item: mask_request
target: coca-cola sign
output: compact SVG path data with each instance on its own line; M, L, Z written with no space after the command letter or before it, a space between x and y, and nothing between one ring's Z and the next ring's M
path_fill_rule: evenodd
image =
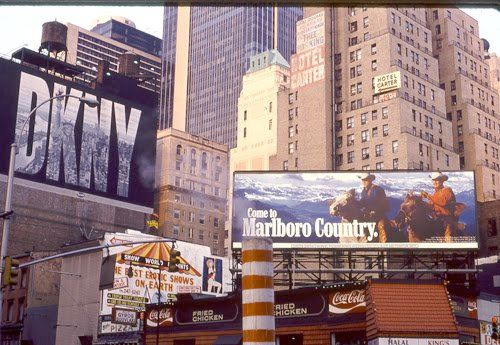
M329 310L330 314L362 313L366 312L365 290L357 288L351 288L333 292L329 294Z
M170 326L173 322L173 309L164 307L159 309L159 310L155 308L147 311L147 318L146 322L149 327L157 327L158 325L161 327L165 327Z

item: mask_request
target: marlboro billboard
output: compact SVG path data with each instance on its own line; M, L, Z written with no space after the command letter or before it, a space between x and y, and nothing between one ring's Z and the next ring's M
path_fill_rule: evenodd
M384 171L371 173L361 172L254 173L250 172L237 172L234 176L232 231L233 248L240 248L242 239L246 237L267 237L272 239L275 248L324 248L471 249L477 249L476 205L473 172L421 172L417 171L393 172Z

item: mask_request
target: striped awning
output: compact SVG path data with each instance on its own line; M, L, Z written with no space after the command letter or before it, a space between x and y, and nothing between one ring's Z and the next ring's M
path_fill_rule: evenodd
M125 251L120 254L124 254L135 255L143 258L147 258L161 260L165 262L169 262L170 258L171 245L164 242L157 243L146 243ZM200 272L199 272L193 267L192 263L189 262L180 255L180 263L189 265L190 269L188 271L180 270L179 273L196 276L201 276ZM158 267L157 265L142 263L134 263L134 265L139 265L147 267ZM117 262L122 263L127 263L127 260L123 260L121 255L117 257Z

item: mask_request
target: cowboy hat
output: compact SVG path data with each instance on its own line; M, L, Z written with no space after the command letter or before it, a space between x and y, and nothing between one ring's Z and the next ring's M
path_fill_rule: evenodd
M448 180L448 176L443 174L440 172L433 172L429 177L433 180L437 180L446 181Z
M363 173L360 175L358 175L358 178L362 180L372 180L372 181L376 178L375 175L374 175L370 173Z

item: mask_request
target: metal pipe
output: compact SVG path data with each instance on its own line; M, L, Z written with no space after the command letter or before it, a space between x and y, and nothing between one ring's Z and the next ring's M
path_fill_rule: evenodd
M47 261L58 258L77 254L81 254L99 250L109 248L129 245L130 244L140 244L149 243L166 242L170 242L174 243L177 241L174 239L163 238L163 239L152 240L138 241L133 241L124 243L108 245L106 244L92 247L84 248L72 251L62 253L39 259L24 263L20 264L19 267L22 268L27 267Z
M478 269L361 269L351 268L353 269L345 268L337 268L335 269L326 269L322 270L312 269L296 269L295 273L299 274L300 273L478 273L481 271ZM289 269L275 269L273 273L289 273ZM232 272L237 273L241 272L241 269L231 269Z

